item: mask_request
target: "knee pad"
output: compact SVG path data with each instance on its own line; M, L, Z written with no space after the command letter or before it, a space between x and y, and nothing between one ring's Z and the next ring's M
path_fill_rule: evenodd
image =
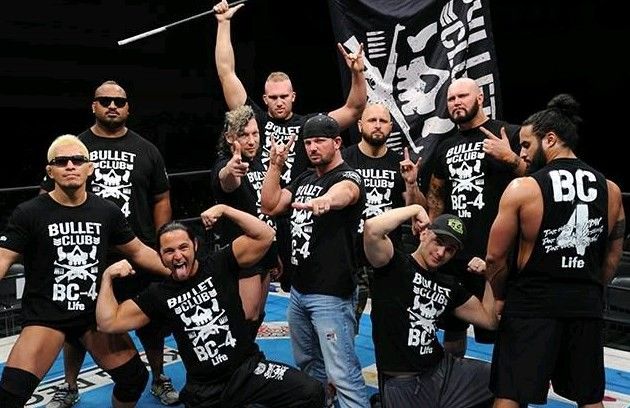
M5 407L23 407L27 402L33 393L40 381L38 377L27 371L18 368L5 366L0 383L0 406Z
M113 394L116 399L121 402L134 402L138 401L144 390L148 381L149 376L148 372L137 353L129 361L122 365L113 369L107 371L111 377L115 384L113 390Z

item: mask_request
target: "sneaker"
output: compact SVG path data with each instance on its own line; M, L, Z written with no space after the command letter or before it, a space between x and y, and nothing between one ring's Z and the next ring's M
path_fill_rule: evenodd
M172 384L171 379L163 374L161 374L159 380L153 383L151 387L151 393L159 400L161 404L169 406L179 403L179 394L174 388Z
M73 406L80 398L79 394L78 389L71 389L67 383L64 383L56 387L56 390L51 400L44 408L69 408Z

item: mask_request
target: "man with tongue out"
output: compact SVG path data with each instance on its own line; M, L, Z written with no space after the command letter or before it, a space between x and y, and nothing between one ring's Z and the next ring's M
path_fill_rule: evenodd
M112 279L135 273L127 261L118 262L105 271L97 303L97 322L99 330L109 333L124 332L142 327L151 321L171 326L187 373L187 382L180 394L180 401L187 407L240 407L248 404L259 403L277 407L323 407L324 392L321 384L298 370L281 363L266 360L248 330L239 292L238 273L240 269L250 267L260 261L273 243L274 229L254 216L219 203L202 213L201 217L206 228L213 227L222 216L235 223L244 232L228 246L206 257L198 258L198 241L189 228L178 222L167 223L158 232L159 252L163 263L171 272L171 279L153 284L134 298L118 304L112 290Z

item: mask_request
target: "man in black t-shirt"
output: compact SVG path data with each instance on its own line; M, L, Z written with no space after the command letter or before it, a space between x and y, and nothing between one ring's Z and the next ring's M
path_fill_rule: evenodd
M273 243L274 229L252 215L219 203L202 213L201 218L206 228L212 228L220 218L228 218L244 232L228 246L214 253L208 258L198 259L198 242L189 228L178 222L172 222L162 227L158 233L159 249L162 261L171 271L171 280L153 284L136 298L118 304L112 290L112 279L133 274L132 266L125 261L112 265L104 274L97 304L97 320L100 330L112 333L132 330L154 321L171 326L186 372L186 384L180 395L181 402L188 408L219 407L241 407L251 404L262 404L266 406L319 408L323 406L324 394L322 385L298 370L281 363L266 360L251 336L246 324L238 287L238 270L252 266L259 262Z
M168 179L163 159L158 149L150 142L126 126L130 109L126 91L114 81L106 81L96 88L91 108L95 118L95 124L77 136L87 147L90 152L90 159L94 166L94 173L88 181L88 191L116 204L129 222L134 232L143 243L154 248L156 243L155 235L157 228L170 220L172 215ZM164 329L149 324L136 333L145 351L152 374L152 384L151 391L163 405L177 404L178 397L169 378L163 373ZM65 384L59 387L48 408L66 408L62 401L78 397L77 378L85 356L85 350L75 344L65 344L64 351ZM117 298L121 301L133 297L151 282L160 278L139 269L138 275L115 287ZM113 250L108 257L108 264L122 259L122 255ZM41 189L48 191L53 187L51 181L45 179Z
M439 215L430 225L426 211L418 204L391 210L365 221L364 248L367 259L374 268L374 280L371 316L381 399L386 407L405 408L420 407L439 408L492 406L492 396L489 389L490 364L478 360L455 357L443 350L437 338L437 322L440 317L452 313L463 320L493 330L498 322L494 307L494 298L489 283L482 301L472 295L452 276L441 273L438 268L449 262L462 246L466 236L466 230L461 219L449 214ZM411 217L421 242L413 253L407 254L395 248L388 234ZM482 259L470 264L470 273L482 274L486 266Z
M514 408L530 404L546 404L550 381L555 393L575 402L581 407L601 407L605 388L605 376L603 354L603 323L604 289L613 277L621 258L625 225L625 217L620 188L598 171L576 157L574 151L578 141L577 125L582 121L578 115L578 104L571 95L562 94L553 98L545 109L532 115L523 122L520 134L521 157L527 163L530 176L513 180L502 195L498 213L490 231L487 255L487 276L492 282L502 315L493 355L491 386L497 397L497 407ZM510 271L509 250L513 247L519 248L514 272Z
M96 330L94 311L102 273L106 265L108 248L113 246L135 263L156 274L167 275L168 271L162 265L155 251L141 242L134 234L120 210L112 203L86 191L86 180L94 170L87 147L73 135L63 135L54 140L48 151L47 176L55 182L54 189L20 205L15 209L0 239L0 278L22 255L26 280L22 304L23 328L7 360L0 383L0 405L4 408L23 407L58 355L65 341L79 343L89 351L98 365L111 376L115 384L112 397L113 407L129 407L135 405L145 388L148 378L148 374L128 334L106 334Z
M347 147L341 152L345 162L360 173L363 178L366 191L366 203L362 216L362 220L358 233L362 233L364 220L380 214L390 209L413 204L426 205L426 200L418 185L419 160L414 163L409 158L408 148L404 148L404 157L388 147L386 143L392 129L392 122L390 112L385 105L378 103L369 103L364 110L358 124L361 140L358 144ZM369 295L369 282L372 272L363 254L363 245L361 240L358 244L359 260L360 264L357 271L358 299L356 311L357 327L358 332L360 319ZM403 238L402 228L398 228L389 235L396 248L402 249Z
M226 113L224 131L218 144L218 160L213 164L211 185L215 201L235 208L253 215L266 222L276 230L276 235L289 233L285 227L278 229L273 219L260 211L260 197L265 171L259 156L260 141L258 127L251 106L244 105ZM242 269L239 273L239 287L246 318L254 339L264 318L264 311L272 272L276 278L279 268L277 242L275 242L260 263L250 268ZM217 231L219 247L225 247L243 232L228 219L224 219Z
M483 297L485 282L481 277L464 273L469 264L485 258L488 233L497 210L500 196L511 179L525 173L525 163L519 158L518 127L488 118L483 109L484 94L474 80L469 78L459 78L450 84L447 94L447 106L450 118L458 125L458 132L441 143L436 150L433 172L427 196L429 215L432 219L443 213L451 213L461 218L469 232L463 250L458 252L453 261L446 265L446 271L461 279L465 287L479 299ZM440 326L445 329L444 344L445 349L457 356L464 356L467 345L467 328L469 324L449 315ZM496 334L475 327L475 341L485 343L492 343ZM482 129L488 130L493 134L487 135Z
M288 146L272 144L269 168L265 176L261 198L261 211L272 216L291 211L291 262L294 269L288 314L289 327L295 361L299 367L324 384L331 383L336 389L340 404L347 407L368 407L367 393L359 362L354 349L355 324L354 301L356 286L353 275L358 265L356 250L357 233L365 198L365 192L360 174L343 161L340 151L341 141L339 125L332 117L321 114L307 120L303 130L303 142L313 169L304 172L285 188L281 188L280 179L292 140Z
M272 142L286 146L293 135L298 136L306 120L315 114L300 115L293 112L293 106L296 96L289 76L282 72L274 72L269 75L265 83L263 98L267 110L261 109L255 101L249 97L235 70L235 61L230 32L231 20L235 12L245 5L241 4L229 9L228 3L224 0L214 6L215 16L218 22L215 49L215 61L225 100L229 109L233 109L245 104L252 106L255 111L261 135L261 151L262 161L267 169ZM362 51L362 46L354 53L347 53L343 47L338 43L339 51L351 72L351 86L345 105L328 113L338 122L342 130L352 126L359 118L367 100L367 86L364 74L364 65ZM307 168L310 164L304 151L304 147L300 140L291 146L286 163L286 168L281 177L282 187L286 186Z

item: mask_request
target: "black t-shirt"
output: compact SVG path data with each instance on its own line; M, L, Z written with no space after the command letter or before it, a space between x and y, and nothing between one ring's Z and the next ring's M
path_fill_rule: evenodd
M261 150L260 154L262 162L266 171L268 167L269 155L271 148L271 137L274 137L275 143L287 144L292 135L296 135L295 141L289 153L285 164L286 168L280 179L281 187L285 187L287 185L311 165L306 153L301 136L302 128L305 122L311 117L316 115L315 113L304 115L299 115L294 112L290 118L285 120L273 118L250 98L248 98L246 104L251 105L255 114L260 133L260 140Z
M91 324L95 321L94 310L102 273L106 266L108 246L125 244L135 237L129 225L118 208L108 201L89 193L86 201L77 207L66 207L56 202L47 194L42 194L16 207L0 240L1 247L23 254L25 273L25 287L22 303L22 314L25 324L44 324L59 328Z
M324 194L336 183L347 180L357 184L360 189L360 197L356 203L339 210L332 210L322 216L314 216L311 211L293 209L291 215L291 263L294 268L292 284L300 293L311 294L320 294L343 297L349 297L356 287L353 276L358 265L356 251L357 231L365 201L365 192L360 174L346 163L342 163L319 178L314 170L307 170L286 188L293 194L292 202L306 202Z
M172 330L187 373L187 380L193 382L218 383L226 381L237 367L248 357L259 351L252 339L246 323L238 288L237 271L239 267L233 253L233 248L229 247L213 253L210 257L199 259L199 267L196 275L185 281L177 281L169 280L152 284L134 299L142 311L155 323L168 325Z
M603 310L603 288L601 278L601 268L608 242L608 191L605 176L579 159L566 158L554 160L532 175L540 187L544 204L542 220L532 253L523 268L508 281L504 315L552 317L586 317L601 318Z
M249 168L246 174L242 177L240 186L232 192L224 192L220 183L219 174L220 170L227 164L231 157L220 156L215 163L212 170L212 177L211 184L213 195L217 203L222 203L255 216L262 220L275 229L277 228L273 218L261 213L260 201L262 186L265 174L265 170L259 157L249 160ZM221 218L216 229L219 233L218 243L220 247L225 247L235 239L244 233L237 225L227 218ZM277 249L274 245L265 257L260 263L263 267L268 268L274 266L277 262Z
M449 313L469 300L471 296L452 276L426 270L410 255L395 249L393 257L387 265L374 269L374 283L372 291L372 309L371 313L372 329L377 365L379 369L384 371L417 372L432 366L441 360L444 352L436 336L438 318L445 313Z
M154 145L130 129L123 137L111 138L95 136L91 130L87 129L77 137L86 145L90 153L90 159L94 165L94 175L88 180L88 190L99 196L115 203L120 209L129 222L134 232L140 240L149 246L155 247L156 237L153 215L153 196L169 191L169 183L163 159L159 151ZM40 187L50 192L54 187L52 180L45 179Z
M468 232L463 249L455 256L466 262L475 256L485 258L490 228L498 211L498 205L503 192L511 180L515 177L513 169L507 164L486 155L483 151L483 142L487 137L477 128L464 131L460 131L455 135L445 140L439 145L435 160L434 176L445 181L445 204L444 213L454 214L462 219ZM497 136L501 136L500 127L505 126L512 150L518 154L520 150L518 133L519 127L490 119L481 125Z
M400 172L400 162L403 157L389 148L383 157L373 158L362 153L356 144L342 150L344 161L350 166L359 172L363 178L366 194L366 200L358 233L362 234L364 221L391 209L405 206L403 194L405 190L405 183ZM387 234L396 248L402 248L402 226ZM362 243L358 248L361 261L365 263Z

